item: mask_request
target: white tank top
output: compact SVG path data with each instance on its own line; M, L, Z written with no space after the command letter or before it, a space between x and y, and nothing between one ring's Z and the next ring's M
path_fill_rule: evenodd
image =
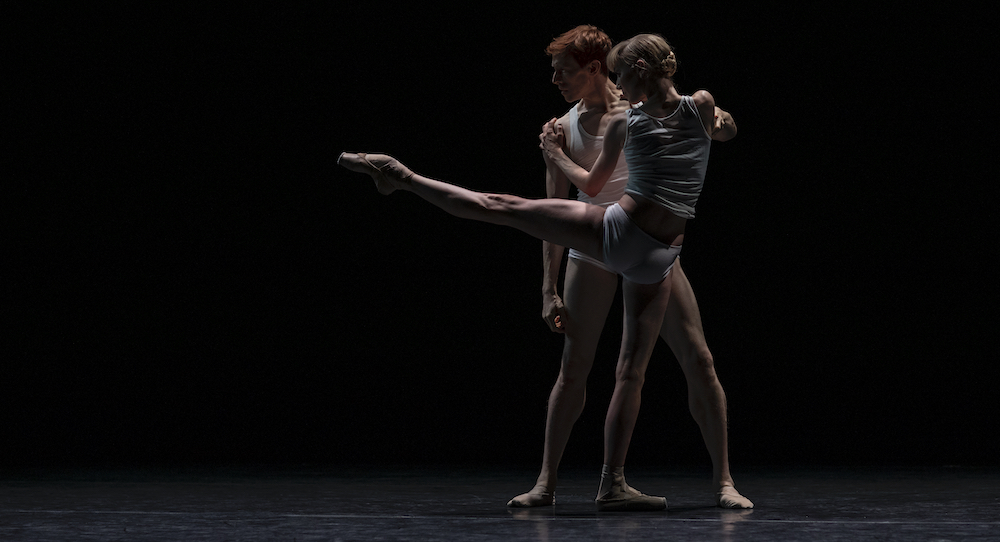
M569 130L567 134L567 143L569 151L569 157L576 163L589 171L593 166L602 149L604 137L591 135L582 128L579 118L578 107L583 102L579 102L568 111L568 120ZM598 195L592 198L579 189L577 199L584 202L605 207L609 206L619 201L624 194L625 188L628 181L628 168L623 153L620 153L616 166L611 176Z

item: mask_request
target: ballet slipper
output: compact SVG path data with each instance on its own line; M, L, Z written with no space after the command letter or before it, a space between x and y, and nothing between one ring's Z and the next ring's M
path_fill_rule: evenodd
M382 154L352 153L344 152L338 158L338 164L352 171L368 174L374 179L376 187L379 193L387 195L399 189L403 189L409 185L410 178L414 173L408 168L393 157Z
M627 485L623 472L623 467L611 468L605 465L602 471L601 489L596 502L598 511L652 511L663 510L667 508L666 498L646 495Z
M528 508L546 506L550 506L555 504L555 493L549 491L547 487L538 483L531 491L512 498L506 505L512 508Z
M716 494L716 502L718 507L729 509L750 509L754 508L753 502L743 496L732 486L724 486Z

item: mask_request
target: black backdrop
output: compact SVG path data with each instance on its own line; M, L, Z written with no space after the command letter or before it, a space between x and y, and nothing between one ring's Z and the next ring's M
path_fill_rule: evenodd
M345 7L248 4L242 7L117 5L68 9L60 4L5 4L9 149L4 159L3 376L0 385L0 460L4 465L259 462L347 464L535 464L540 460L545 401L558 369L561 341L540 321L540 242L513 230L455 219L407 194L379 197L368 180L334 167L340 150L389 151L419 171L473 188L541 197L544 177L536 137L540 124L568 108L552 85L545 47L553 37L580 23L597 24L617 41L640 32L662 32L678 50L682 92L706 88L738 119L739 137L714 147L706 187L685 240L683 263L697 294L722 383L729 395L733 464L995 464L997 303L994 140L983 71L997 60L974 15L937 12L904 13L888 7L832 8L669 6L631 16L617 5ZM708 464L696 426L687 411L684 381L667 347L659 344L650 367L630 464ZM613 312L592 374L588 408L577 426L564 465L597 465L620 327Z

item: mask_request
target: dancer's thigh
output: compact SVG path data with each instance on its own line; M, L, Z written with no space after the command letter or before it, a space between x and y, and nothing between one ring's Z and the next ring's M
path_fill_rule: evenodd
M570 364L587 370L592 365L597 345L617 290L618 274L612 273L585 262L569 257L567 267L563 298L567 312L566 334L563 360L564 364Z
M669 302L666 309L660 335L665 341L674 353L683 366L685 361L692 359L698 350L707 348L699 307L693 290L678 259L671 272L672 284Z
M501 210L507 224L536 237L562 246L574 248L596 258L602 258L604 208L579 201L555 198L529 199L503 195L488 195L491 206L496 205Z
M625 279L623 283L624 323L623 338L617 371L619 377L637 377L641 380L660 331L664 314L670 297L672 282L669 275L658 284L638 284Z

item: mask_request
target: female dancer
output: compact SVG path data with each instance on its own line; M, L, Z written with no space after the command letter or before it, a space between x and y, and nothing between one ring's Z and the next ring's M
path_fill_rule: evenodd
M692 217L706 172L715 108L714 98L706 90L681 97L670 78L676 70L676 58L667 42L659 35L643 34L616 45L608 55L608 65L618 76L618 86L631 103L643 102L642 106L613 116L608 125L601 153L589 172L566 158L554 137L542 139L547 153L577 187L587 193L598 193L610 176L623 149L629 169L629 182L622 200L607 209L577 201L561 199L527 199L514 196L476 192L416 174L395 159L384 155L343 153L337 162L350 170L372 175L379 193L388 194L396 190L410 191L455 216L514 227L535 237L575 249L599 259L623 276L624 332L616 373L616 383L605 422L604 466L596 503L601 510L652 510L666 508L665 498L644 495L625 484L623 471L626 454L639 409L645 370L659 333L671 286L667 277L682 244L686 220Z

